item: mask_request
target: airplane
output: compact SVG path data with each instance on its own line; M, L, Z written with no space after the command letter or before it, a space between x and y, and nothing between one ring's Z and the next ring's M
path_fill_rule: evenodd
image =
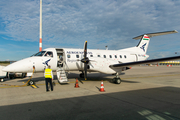
M2 71L2 69L6 66L1 66L0 64L0 82L3 82L5 77L6 79L7 77L8 74L7 73Z
M131 67L135 65L154 63L165 61L174 60L180 59L180 56L178 56L156 59L148 60L146 59L150 56L146 54L150 40L151 37L175 33L179 32L175 30L174 30L173 31L169 31L152 33L145 34L132 38L137 40L140 39L140 41L137 46L123 49L119 50L109 50L107 49L105 50L87 49L87 41L85 41L84 48L84 49L62 48L48 48L41 51L35 54L30 57L23 59L9 65L3 69L3 71L10 72L24 72L31 73L33 72L33 68L35 68L34 72L44 72L45 68L49 65L50 65L52 70L57 72L57 77L59 82L62 83L68 83L67 74L70 71L80 71L80 77L85 79L86 81L87 79L87 72L98 72L106 74L111 74L116 76L112 79L114 83L119 84L121 83L121 80L119 76L121 72L127 70ZM31 81L32 85L33 84L35 83Z

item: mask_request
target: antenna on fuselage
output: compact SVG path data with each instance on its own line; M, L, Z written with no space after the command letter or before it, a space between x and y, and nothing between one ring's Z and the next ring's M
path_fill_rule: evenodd
M174 53L178 55L180 54L180 53L178 50L177 52Z
M40 0L40 32L39 45L39 51L42 51L42 0Z
M108 46L104 46L106 47L106 50L108 50Z

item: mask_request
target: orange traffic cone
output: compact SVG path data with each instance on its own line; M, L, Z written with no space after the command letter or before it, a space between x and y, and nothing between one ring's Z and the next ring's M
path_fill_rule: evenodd
M78 81L77 77L76 79L75 88L79 88Z
M102 79L101 84L100 92L105 92L103 84L103 80Z

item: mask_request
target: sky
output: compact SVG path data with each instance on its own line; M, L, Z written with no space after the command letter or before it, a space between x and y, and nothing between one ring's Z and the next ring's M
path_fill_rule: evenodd
M130 47L133 47L137 45L139 41L131 38L147 33L150 33L167 31L176 30L180 32L180 0L42 0L42 47L43 49L51 47L62 48L83 48L85 40L88 42L88 49L105 49L105 46L108 46L109 50L117 50ZM0 0L0 61L7 60L19 60L30 56L39 51L39 28L40 0ZM180 56L180 33L176 33L167 35L152 37L148 48L147 54L150 55L149 59L174 56L176 51Z

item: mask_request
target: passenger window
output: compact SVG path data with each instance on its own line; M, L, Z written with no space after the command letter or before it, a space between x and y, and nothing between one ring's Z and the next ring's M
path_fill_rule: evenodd
M106 55L104 55L104 58L106 58Z
M76 58L79 58L79 55L76 55Z
M127 58L125 54L124 57L125 58Z
M97 56L100 57L100 55Z
M122 55L120 55L120 58L122 58Z
M112 55L109 55L110 58L112 58Z
M117 58L117 55L115 55L115 58Z
M53 57L53 53L52 52L48 52L44 55L47 57Z
M70 55L68 53L67 58L70 58Z

